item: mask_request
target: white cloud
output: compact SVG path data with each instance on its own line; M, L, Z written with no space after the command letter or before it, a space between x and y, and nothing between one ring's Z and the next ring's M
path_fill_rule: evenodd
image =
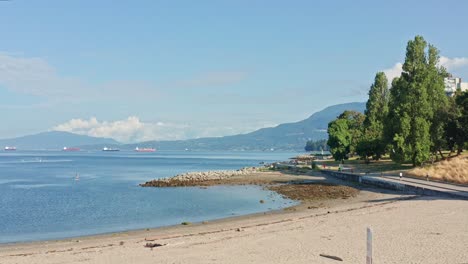
M100 121L94 117L87 119L72 119L67 122L58 125L52 128L52 130L63 131L84 135L99 137L103 137L112 138L124 143L145 141L152 140L180 140L192 138L211 137L238 134L252 131L256 129L269 126L268 124L264 124L251 126L224 126L209 124L201 124L194 126L187 124L182 124L163 122L142 122L137 116L131 116L126 119L114 121Z
M393 79L400 76L402 71L402 68L403 64L401 63L397 63L391 68L383 70L386 76L389 81L389 83L390 85L393 80Z
M468 65L468 58L464 57L449 58L444 56L441 56L439 62L439 66L443 66L444 67L449 71L455 70L457 69ZM384 70L383 71L386 75L390 83L395 77L399 77L401 75L403 64L399 62L392 67Z
M177 139L178 135L174 133L167 134L167 127L163 122L149 123L141 122L139 118L134 116L127 117L127 119L109 122L110 121L100 121L93 117L87 120L85 119L72 119L65 123L55 126L53 130L72 132L73 133L97 137L107 137L115 139L122 142L131 142L148 140L159 139L163 137L167 139Z
M450 58L442 56L440 58L439 65L443 66L444 67L448 70L454 70L461 67L468 65L468 58L463 57L455 58Z

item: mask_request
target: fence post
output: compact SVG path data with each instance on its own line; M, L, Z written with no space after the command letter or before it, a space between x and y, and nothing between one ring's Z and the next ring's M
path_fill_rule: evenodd
M373 263L372 258L372 231L368 226L367 231L367 249L366 264L371 264Z

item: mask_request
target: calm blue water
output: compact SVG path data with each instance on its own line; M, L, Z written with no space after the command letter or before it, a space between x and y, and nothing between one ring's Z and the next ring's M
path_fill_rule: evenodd
M279 209L296 203L285 199L274 193L255 186L218 186L202 189L197 187L181 188L142 188L137 184L156 178L171 176L188 171L198 171L236 169L247 166L258 166L259 162L269 162L288 159L296 153L222 153L176 152L139 153L129 152L85 152L69 153L48 151L38 152L0 152L0 243L53 239L179 224L184 221L194 222ZM80 177L79 181L74 180L77 172ZM258 203L261 199L266 200L264 204Z

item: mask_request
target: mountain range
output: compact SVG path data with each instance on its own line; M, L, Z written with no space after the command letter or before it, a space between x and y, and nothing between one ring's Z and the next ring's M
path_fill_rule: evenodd
M108 138L104 138L92 137L83 135L79 135L67 132L57 131L51 131L49 132L44 132L37 134L20 137L9 139L0 139L0 146L14 146L19 149L38 150L44 150L61 149L64 147L78 146L85 145L108 144L121 144L113 139Z
M230 136L205 138L175 141L150 141L127 145L131 148L145 146L154 147L158 149L182 150L186 149L193 150L222 150L245 151L286 150L303 150L305 145L308 140L313 140L326 139L328 136L327 131L328 123L334 119L344 111L349 110L364 112L365 107L365 103L347 103L328 107L320 111L313 114L308 118L299 122L281 124L275 127L259 129L250 133Z
M170 141L148 141L135 144L122 144L110 138L99 138L73 134L66 132L51 131L17 138L0 140L0 145L7 146L15 146L20 149L57 149L66 146L77 146L83 149L95 150L100 149L105 146L112 147L117 147L123 150L130 150L136 147L153 147L159 150L199 150L224 151L228 150L235 151L255 151L278 150L303 150L305 145L308 140L318 140L328 138L327 131L328 123L334 119L345 110L351 110L364 112L365 107L365 103L349 103L330 106L313 114L308 118L299 122L281 124L275 127L263 128L249 133L229 136Z

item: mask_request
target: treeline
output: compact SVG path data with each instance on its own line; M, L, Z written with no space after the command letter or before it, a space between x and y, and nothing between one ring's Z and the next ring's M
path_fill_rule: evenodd
M325 139L321 140L313 141L309 140L306 144L305 149L307 151L329 151L329 147L327 144L327 140Z
M390 155L391 159L399 163L411 162L414 166L444 157L442 150L449 150L451 156L455 151L458 156L466 146L468 138L468 92L458 91L453 98L446 96L444 89L444 78L451 76L445 69L439 65L439 52L437 48L429 44L420 35L409 41L406 48L406 56L401 76L392 80L390 90L387 78L383 72L377 73L369 91L369 97L364 115L353 111L346 111L327 125L329 137L327 143L335 160L344 160L353 155L358 155L367 161L380 159L384 155Z

